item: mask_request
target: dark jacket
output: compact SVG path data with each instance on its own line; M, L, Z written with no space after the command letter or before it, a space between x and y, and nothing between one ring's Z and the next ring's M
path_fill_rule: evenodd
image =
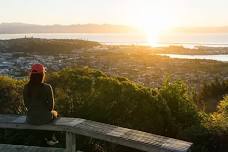
M53 118L51 111L54 109L54 102L53 91L51 85L44 83L39 84L41 85L30 86L30 84L29 83L24 86L23 96L24 98L24 103L27 109L27 122L31 124L38 125L45 124L51 121Z

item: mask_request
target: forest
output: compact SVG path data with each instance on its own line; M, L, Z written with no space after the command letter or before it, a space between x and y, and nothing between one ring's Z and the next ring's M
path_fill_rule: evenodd
M223 152L228 151L228 96L226 96L228 84L225 80L216 80L210 83L205 84L198 94L182 81L171 81L167 78L160 87L154 88L148 87L138 84L123 77L118 77L110 76L98 70L85 67L86 68L71 67L56 72L48 73L46 77L46 82L51 84L54 90L56 109L62 116L69 117L78 117L96 121L139 130L193 142L195 146L191 147L193 152ZM5 76L0 76L0 113L5 114L17 114L22 115L27 112L23 104L22 93L23 87L27 80L18 80ZM4 143L32 145L39 145L44 146L39 136L39 132L35 131L19 131L4 129L0 129L0 142ZM114 145L93 139L89 139L84 137L80 137L79 146L80 150L87 151L94 151L95 145L100 147L98 151L118 151L129 152L134 150L122 146ZM203 107L208 101L209 96L217 99L216 109L214 112L208 112ZM62 141L64 140L63 136L60 132L57 137ZM63 142L57 146L64 146Z

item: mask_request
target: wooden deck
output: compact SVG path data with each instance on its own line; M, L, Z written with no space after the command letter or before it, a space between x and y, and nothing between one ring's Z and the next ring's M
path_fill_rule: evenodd
M63 131L67 132L67 143L68 147L73 144L70 150L67 151L75 151L77 146L73 146L76 144L74 135L76 134L91 137L98 139L125 146L133 148L144 151L153 152L187 152L192 144L192 143L179 140L162 136L152 134L140 131L115 126L97 122L87 120L78 118L66 118L62 117L53 122L49 124L38 126L30 125L25 122L26 116L8 115L0 115L0 128L28 129L37 130L46 130L59 131Z
M39 147L32 146L16 145L0 144L0 152L63 152L66 150L59 148L55 148Z

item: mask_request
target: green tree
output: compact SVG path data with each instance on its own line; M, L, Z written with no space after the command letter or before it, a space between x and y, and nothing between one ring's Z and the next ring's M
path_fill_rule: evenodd
M22 93L24 82L25 81L15 80L15 79L4 76L0 76L0 104L1 104L0 108L0 112L6 114L24 114L25 110L23 103Z

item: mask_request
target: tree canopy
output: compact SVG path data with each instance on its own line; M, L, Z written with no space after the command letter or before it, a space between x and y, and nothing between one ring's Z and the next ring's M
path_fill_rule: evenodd
M193 150L196 151L206 152L219 151L223 148L225 144L220 144L227 141L227 122L227 113L228 106L226 97L220 103L216 112L211 114L207 114L200 110L195 103L193 96L187 85L180 81L170 83L167 79L160 88L149 88L135 83L125 78L109 76L102 72L94 69L86 68L74 68L67 68L57 72L49 73L45 81L53 86L55 97L56 108L62 116L73 117L79 117L87 119L144 131L194 142ZM8 113L25 114L25 109L23 105L22 94L23 85L28 81L17 80L7 77L0 77L0 102L2 106L0 108L0 113ZM0 140L4 142L5 138Z

